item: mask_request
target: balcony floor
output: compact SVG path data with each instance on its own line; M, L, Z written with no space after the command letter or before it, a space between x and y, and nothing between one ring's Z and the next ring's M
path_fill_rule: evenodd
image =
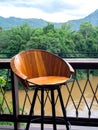
M79 126L71 126L71 129L69 130L88 130L86 129L93 130L98 130L98 127L93 127ZM0 130L14 130L14 128L9 126L0 126ZM29 130L40 130L40 126L35 127L31 126ZM58 128L57 126L58 130L66 130L64 126L58 126ZM53 130L52 126L47 127L46 125L45 130ZM25 130L25 127L23 127L18 130Z

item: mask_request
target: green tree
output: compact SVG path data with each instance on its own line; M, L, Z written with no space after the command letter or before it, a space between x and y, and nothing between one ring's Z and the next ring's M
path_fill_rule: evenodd
M14 27L9 30L10 36L9 37L10 41L9 42L9 46L7 48L7 52L19 53L18 52L25 49L25 46L30 39L32 35L33 31L33 27L32 29L28 24L24 24L24 25L16 27ZM14 54L10 55L10 56L14 56L12 55Z
M80 26L80 29L79 30L83 37L83 38L87 39L88 37L92 35L93 29L93 27L91 23L89 22L82 22Z

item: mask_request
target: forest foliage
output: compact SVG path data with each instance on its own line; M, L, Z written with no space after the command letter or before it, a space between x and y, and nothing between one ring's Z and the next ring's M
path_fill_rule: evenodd
M73 31L72 29L72 25L70 24L64 23L60 28L56 28L53 23L46 23L48 24L44 27L36 28L31 27L29 24L24 23L23 25L15 27L13 27L7 30L4 30L1 26L0 29L0 57L10 57L10 58L20 51L30 49L41 49L49 51L54 53L62 57L75 57L73 58L80 57L98 57L98 53L97 55L98 49L98 26L94 26L89 22L82 22L78 31Z

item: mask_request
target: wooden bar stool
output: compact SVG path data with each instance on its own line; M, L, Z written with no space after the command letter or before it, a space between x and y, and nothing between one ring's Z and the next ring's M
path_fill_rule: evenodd
M45 129L44 128L44 93L45 91L49 91L50 93L51 100L52 114L53 130L55 130L57 129L56 124L56 120L55 103L55 99L54 92L57 91L58 93L58 97L60 101L61 109L62 107L62 112L64 117L66 128L68 130L69 130L69 125L66 116L66 114L63 101L62 96L60 89L61 86L69 81L71 76L74 71L70 64L65 61L61 58L57 56L52 53L42 50L37 49L35 50L29 50L21 52L15 56L11 59L11 66L12 70L21 81L26 88L33 86L34 88L35 89L33 98L29 115L29 119L27 123L26 130L28 130L31 122L32 122L32 113L34 109L37 96L39 90L41 93L41 130Z

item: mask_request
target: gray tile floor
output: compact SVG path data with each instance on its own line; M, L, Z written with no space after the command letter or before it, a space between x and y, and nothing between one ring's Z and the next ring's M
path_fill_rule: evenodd
M93 127L79 126L71 126L70 130L98 130L98 127ZM14 130L14 128L13 127L9 127L8 125L8 127L2 126L1 128L0 126L0 130ZM34 126L30 126L30 129L28 130L40 130L40 126L39 125L35 126L37 125ZM46 125L44 130L53 130L52 126L48 125ZM58 128L57 126L58 130L66 130L65 126L58 126ZM18 130L25 130L25 127L23 127Z

